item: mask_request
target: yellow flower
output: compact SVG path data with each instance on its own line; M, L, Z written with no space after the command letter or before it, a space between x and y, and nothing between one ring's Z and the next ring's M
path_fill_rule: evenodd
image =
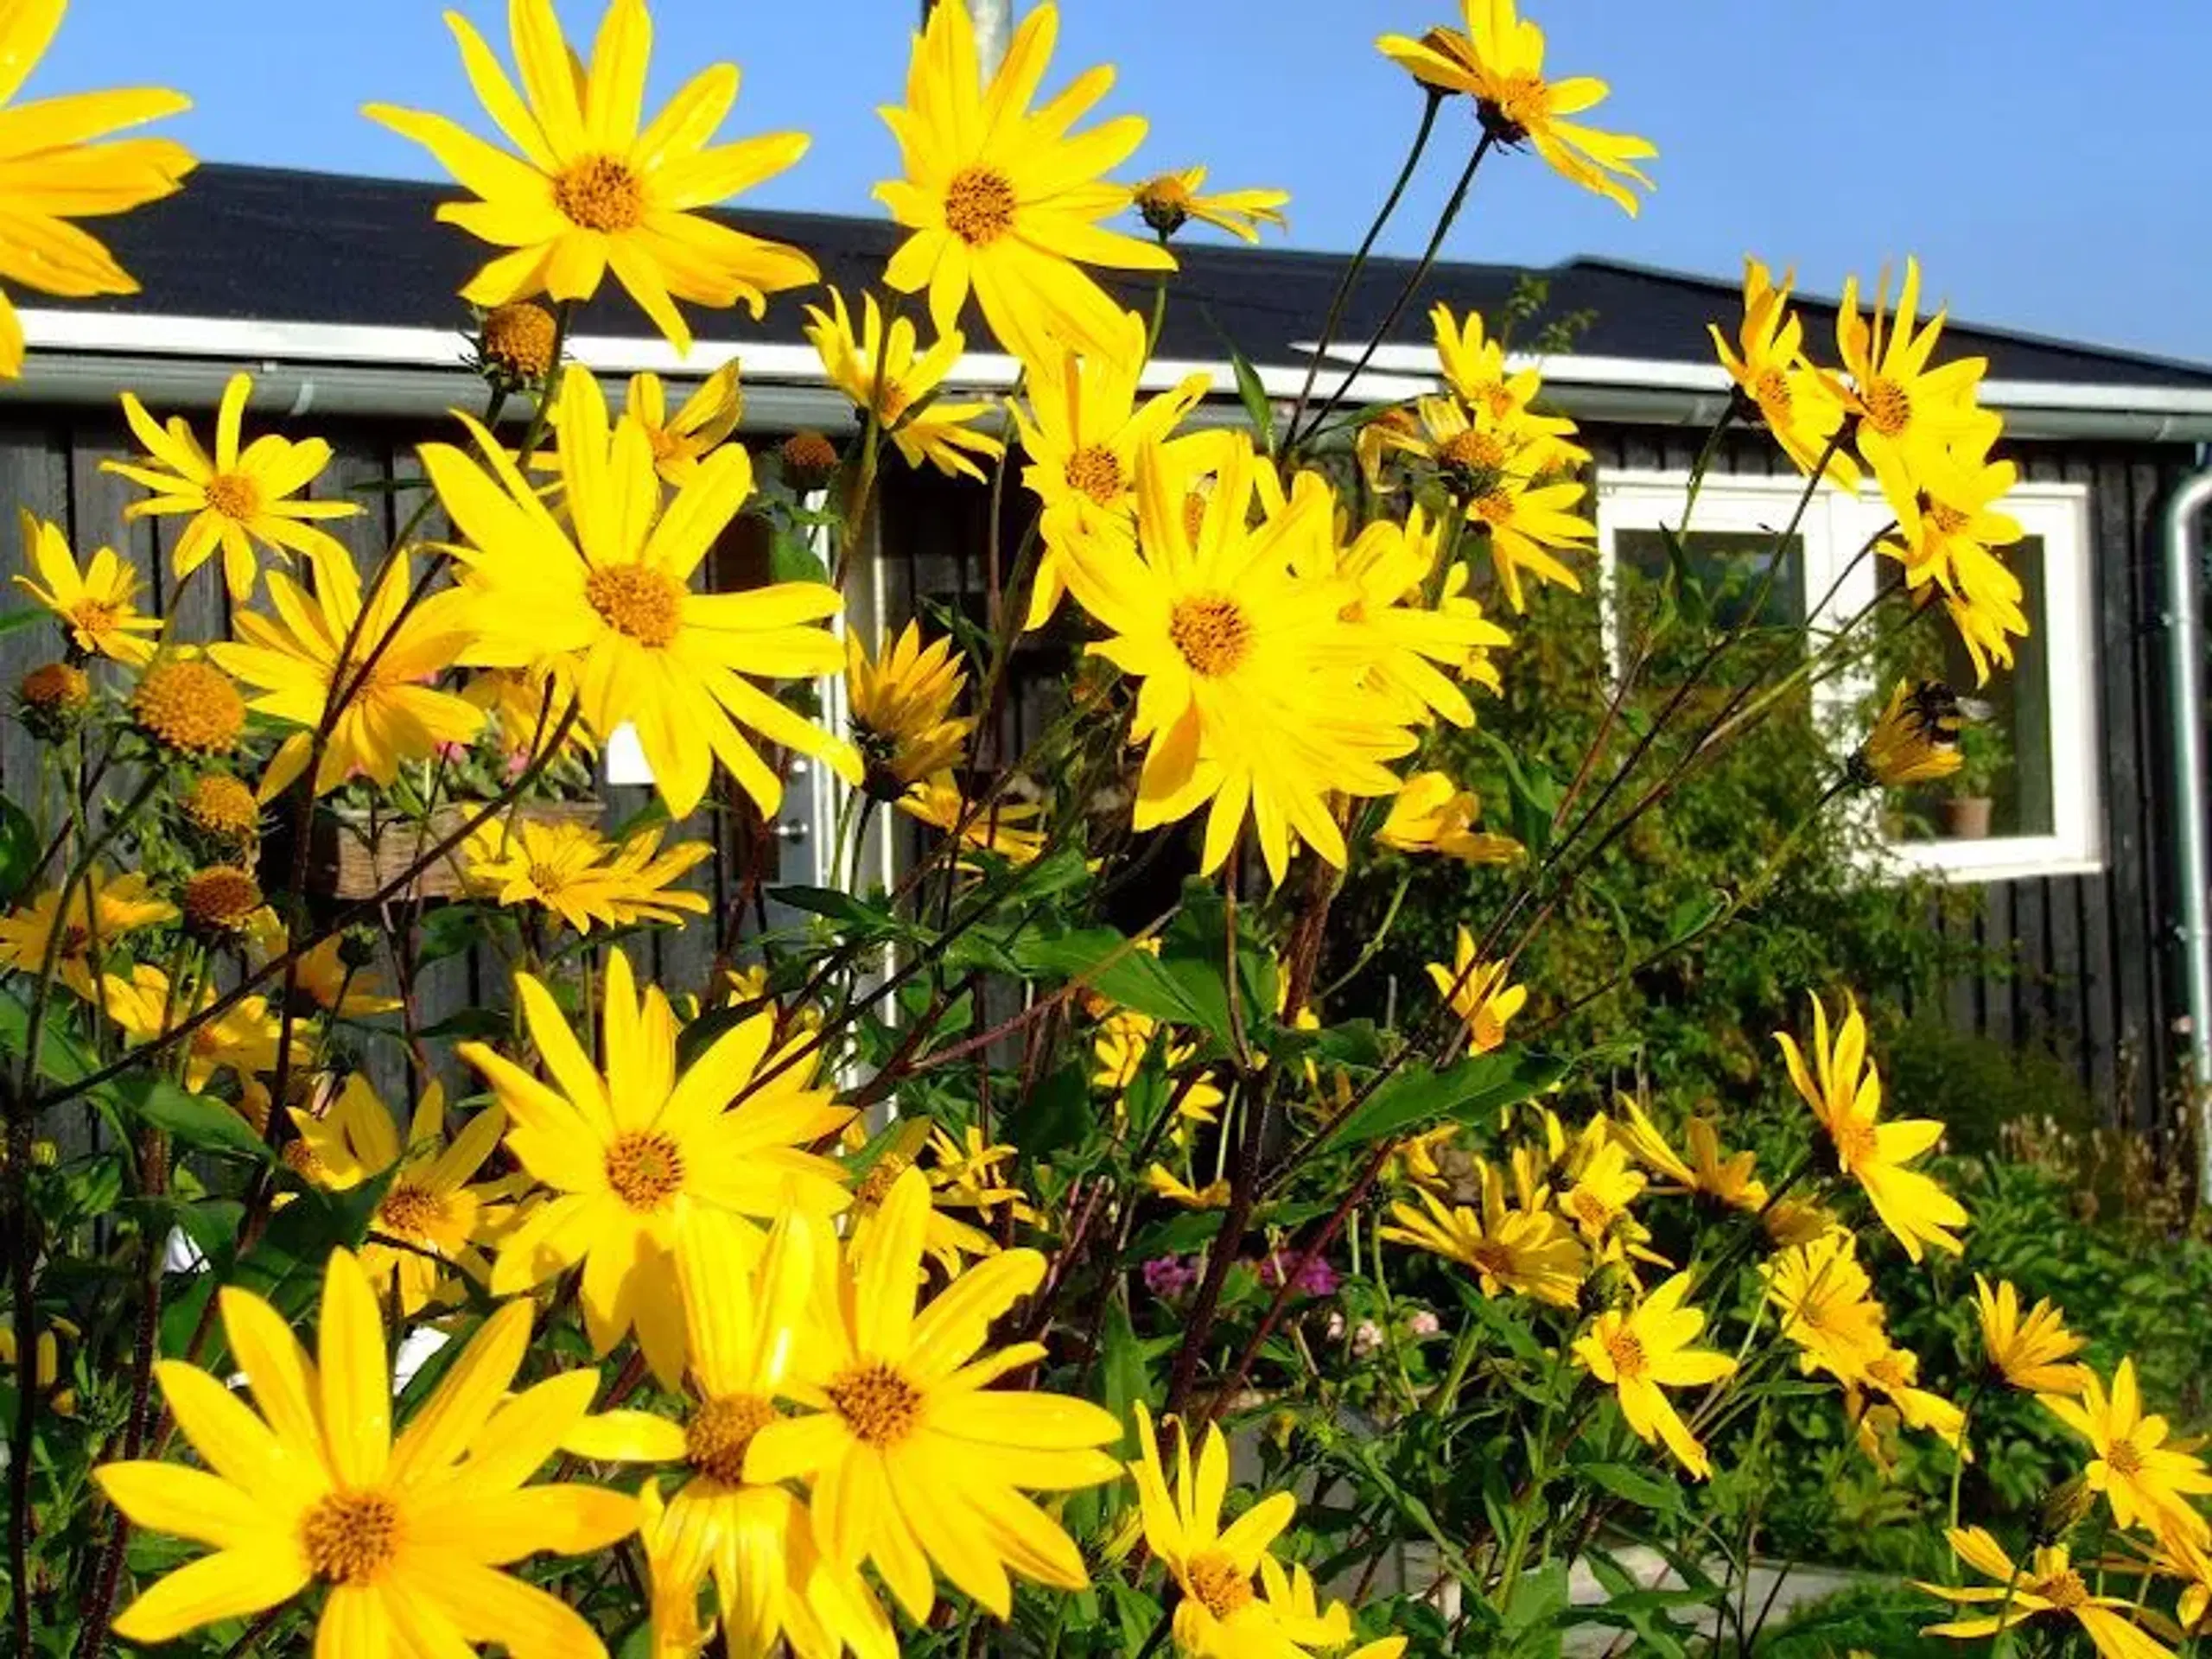
M1564 1308L1575 1306L1586 1265L1584 1249L1558 1216L1546 1207L1520 1208L1509 1205L1503 1178L1495 1166L1479 1162L1480 1210L1457 1204L1448 1207L1425 1185L1416 1189L1422 1208L1395 1201L1390 1208L1398 1225L1382 1228L1382 1237L1432 1252L1473 1270L1484 1296L1495 1297L1502 1288Z
M699 213L786 170L805 153L806 136L783 132L720 146L708 143L738 96L737 67L718 63L685 84L654 120L640 128L652 25L644 0L611 0L586 68L564 40L551 0L510 0L510 33L523 86L519 92L480 34L455 12L446 13L477 98L518 156L499 149L444 117L372 103L363 113L427 149L478 200L442 205L437 216L505 251L484 266L460 291L469 302L490 308L543 292L557 302L590 299L608 269L681 354L692 339L675 300L726 308L742 300L759 318L767 294L817 281L815 263L800 251L741 233Z
M1882 1090L1879 1073L1866 1055L1866 1026L1853 999L1846 994L1847 1019L1831 1044L1826 1012L1817 997L1812 998L1815 1019L1813 1068L1789 1034L1777 1033L1792 1082L1827 1134L1839 1170L1859 1182L1885 1226L1897 1237L1916 1264L1928 1244L1955 1256L1962 1248L1954 1230L1967 1224L1967 1212L1932 1178L1904 1166L1935 1146L1944 1132L1942 1122L1914 1118L1878 1123Z
M1763 261L1746 257L1743 315L1738 335L1740 350L1732 349L1717 325L1707 325L1719 358L1738 389L1741 399L1755 408L1778 444L1801 472L1809 475L1825 464L1826 475L1840 487L1855 493L1859 486L1859 471L1848 454L1830 443L1847 415L1843 393L1834 379L1812 364L1802 349L1803 323L1788 305L1795 273L1786 273L1777 289Z
M2000 424L1996 416L1976 406L1975 396L1986 359L1964 359L1931 369L1929 365L1945 320L1940 311L1916 333L1920 275L1916 260L1909 258L1894 319L1885 317L1886 279L1878 296L1871 321L1860 314L1857 276L1847 277L1836 323L1840 355L1852 378L1850 395L1856 445L1891 502L1914 496L1923 474L1955 443L1987 445Z
M1801 1366L1804 1370L1824 1370L1844 1382L1863 1384L1870 1381L1869 1367L1889 1350L1883 1306L1872 1297L1872 1281L1858 1261L1851 1234L1832 1230L1802 1244L1786 1249L1761 1268L1768 1299L1779 1313L1782 1335L1802 1348Z
M1562 416L1541 416L1532 411L1541 388L1541 372L1533 365L1514 370L1508 362L1502 341L1487 335L1481 314L1470 310L1463 321L1456 320L1449 305L1440 302L1432 308L1430 317L1441 374L1471 418L1468 424L1503 435L1524 452L1524 463L1535 472L1559 470L1590 460L1588 451L1567 441L1576 430L1573 422Z
M241 736L246 717L245 700L229 677L197 654L179 654L160 658L144 671L131 695L130 709L136 726L156 742L174 752L202 758L231 752Z
M1866 1382L1886 1396L1907 1427L1933 1432L1955 1448L1960 1446L1966 1422L1961 1408L1939 1395L1916 1386L1918 1363L1914 1353L1887 1346L1866 1364Z
M20 512L25 563L36 575L14 575L14 582L56 617L76 657L99 655L129 664L140 665L152 659L156 645L138 635L161 632L162 623L135 608L138 575L108 546L98 549L80 570L60 529L24 510Z
M1473 792L1459 790L1446 772L1433 771L1418 773L1404 781L1375 837L1381 844L1406 853L1433 853L1473 864L1509 863L1522 856L1524 849L1512 838L1477 830L1474 827L1480 816L1480 801Z
M302 954L295 965L297 988L324 1012L347 1017L372 1016L399 1009L402 1001L385 992L379 976L368 966L351 966L344 960L346 945L345 938L333 935Z
M1193 1469L1186 1427L1176 1422L1176 1476L1171 1489L1149 1412L1140 1400L1133 1403L1139 1454L1127 1467L1137 1487L1143 1538L1149 1552L1160 1560L1179 1591L1172 1630L1177 1649L1195 1659L1306 1659L1311 1646L1336 1647L1350 1636L1349 1618L1339 1605L1327 1616L1296 1607L1290 1595L1264 1596L1262 1590L1290 1588L1269 1548L1295 1515L1296 1499L1290 1492L1276 1492L1257 1501L1224 1528L1222 1511L1230 1478L1229 1450L1218 1426L1208 1423ZM1269 1567L1281 1584L1255 1585L1255 1577Z
M1976 1527L1948 1530L1946 1535L1957 1558L1993 1582L1986 1585L1957 1587L1916 1580L1919 1589L1945 1600L1971 1606L1993 1607L1995 1611L1924 1627L1923 1633L1962 1640L1980 1640L2046 1614L2070 1616L2087 1633L2097 1652L2109 1659L2172 1659L2171 1653L2126 1617L2133 1605L2126 1598L2094 1593L2073 1565L2063 1544L2037 1548L2028 1562L2016 1563L1986 1529Z
M1050 837L1034 824L1045 810L1041 805L1000 798L986 802L969 799L950 772L942 772L907 790L895 803L898 810L948 835L956 834L962 847L1001 857L1017 867L1031 862L1042 853Z
M1259 241L1259 226L1263 224L1287 230L1287 220L1280 210L1290 201L1289 193L1277 189L1256 188L1204 193L1208 169L1202 166L1159 174L1135 187L1133 204L1149 229L1165 241L1192 219L1211 225L1253 245Z
M1975 665L1978 683L1986 683L1992 660L2009 669L2013 659L2011 639L2028 633L2020 582L1995 550L2018 543L2024 533L2018 521L1994 507L2018 483L2017 467L2011 461L1989 462L1985 448L1961 445L1920 461L1910 493L1891 494L1887 500L1900 525L1897 536L1879 543L1878 550L1902 563L1910 590L1938 589ZM1894 474L1883 480L1886 490L1895 480Z
M994 460L1004 452L1001 438L974 429L973 423L993 411L990 401L950 400L933 395L964 352L964 337L957 328L941 328L938 340L926 353L917 353L917 332L911 319L895 317L887 332L874 294L863 294L863 331L855 337L842 293L833 286L829 290L831 311L809 305L806 332L830 378L864 415L872 411L910 467L931 464L949 476L966 476L982 482L986 475L973 456Z
M357 516L364 510L359 502L294 499L325 471L332 455L327 442L318 437L295 442L270 432L241 448L241 418L253 384L251 376L240 372L227 381L218 412L212 459L181 416L158 426L134 394L125 391L120 398L126 419L148 454L137 462L102 461L103 469L128 478L156 492L152 498L127 505L124 518L132 522L147 516L192 515L169 550L175 575L183 579L220 548L227 588L234 601L251 598L258 569L257 544L283 554L307 554L321 566L351 565L353 556L341 543L312 522Z
M391 1172L391 1179L370 1219L369 1238L359 1258L383 1306L396 1300L402 1315L411 1317L430 1304L454 1300L460 1293L446 1269L449 1263L480 1281L488 1276L488 1266L476 1247L485 1233L495 1188L469 1183L497 1146L506 1127L505 1114L497 1105L476 1113L448 1142L444 1133L444 1095L435 1081L423 1090L403 1143L388 1109L361 1073L350 1076L330 1116L346 1135L351 1156L343 1166L355 1179L330 1180L334 1191ZM292 1108L296 1125L306 1115Z
M1050 619L1065 593L1072 543L1093 535L1110 535L1125 543L1135 536L1137 459L1148 447L1160 443L1207 391L1210 378L1202 371L1140 404L1138 385L1147 362L1147 325L1136 314L1122 312L1107 347L1082 353L1058 350L1027 364L1028 402L1010 406L1028 461L1020 480L1039 499L1043 550L1034 577L1025 626L1036 629Z
M1503 690L1501 676L1491 652L1511 647L1513 636L1487 619L1483 603L1465 591L1471 583L1471 573L1465 561L1456 560L1446 573L1439 610L1465 620L1477 642L1456 669L1462 678L1481 685L1497 696Z
M916 1309L929 1197L926 1177L911 1168L895 1181L864 1243L851 1248L783 1391L809 1413L766 1425L752 1441L744 1471L752 1482L809 1481L815 1535L827 1559L850 1569L869 1559L911 1618L925 1621L933 1605L932 1565L963 1592L1003 1619L1011 1612L1008 1568L1058 1589L1082 1589L1090 1580L1075 1542L1019 1489L1060 1492L1116 1478L1119 1467L1102 1448L1121 1437L1116 1420L1088 1402L1045 1392L989 1389L989 1382L1044 1357L1043 1345L1029 1342L982 1353L990 1323L1041 1282L1045 1258L1030 1249L1007 1250L971 1267L927 1306Z
M503 1241L490 1278L493 1295L514 1294L582 1262L582 1299L588 1337L601 1355L634 1326L641 1349L664 1386L680 1378L684 1352L683 1321L668 1260L681 1219L695 1207L754 1219L777 1215L792 1204L828 1214L848 1201L835 1165L802 1148L841 1128L852 1114L811 1084L811 1059L766 1065L776 1019L764 1013L723 1033L678 1074L675 1016L663 991L649 984L639 995L626 954L615 948L607 955L601 1071L581 1045L550 989L533 976L517 974L514 985L530 1036L551 1079L545 1083L478 1041L460 1044L456 1053L485 1077L508 1115L507 1147L535 1179L553 1192Z
M2063 1312L2044 1298L2022 1316L2018 1289L2008 1281L1999 1281L1993 1290L1984 1275L1975 1274L1977 1311L1986 1364L2011 1387L2044 1395L2069 1395L2082 1394L2093 1376L2087 1367L2069 1358L2087 1346L2087 1339L2067 1330Z
M1601 1383L1613 1387L1624 1420L1645 1443L1662 1440L1683 1466L1700 1479L1710 1477L1710 1463L1704 1448L1662 1393L1662 1387L1696 1387L1715 1382L1734 1372L1736 1363L1726 1355L1688 1346L1706 1324L1703 1312L1683 1305L1691 1286L1691 1274L1684 1272L1672 1275L1629 1312L1605 1309L1572 1347L1577 1363Z
M1157 1196L1186 1208L1203 1210L1224 1209L1228 1205L1232 1193L1227 1179L1219 1177L1202 1188L1195 1187L1156 1161L1148 1166L1144 1178L1148 1189Z
M29 903L0 918L0 965L34 976L41 972L49 950L53 951L57 977L82 997L92 997L92 953L96 942L104 957L114 951L124 935L177 919L175 906L149 894L146 875L135 870L109 876L95 865L73 889L65 909L59 887L39 893Z
M1366 526L1348 548L1335 550L1335 574L1353 585L1355 596L1343 615L1372 632L1376 650L1368 681L1395 702L1403 720L1423 722L1433 714L1462 728L1473 724L1474 710L1451 676L1466 674L1467 665L1499 639L1499 630L1484 620L1478 606L1432 605L1428 594L1441 544L1441 528L1414 505L1402 523L1380 519Z
M535 666L478 670L471 673L460 695L486 714L497 742L514 769L529 761L558 728L567 699L561 676L546 667ZM563 751L589 758L596 753L587 729L579 722L571 724L562 742Z
M139 286L100 244L69 221L118 213L174 194L197 163L189 152L169 140L145 138L93 143L105 135L185 111L191 102L180 93L153 88L82 93L16 105L0 116L0 167L5 168L10 220L0 253L0 277L69 299L137 293ZM0 8L0 105L13 98L43 56L65 14L66 0L21 0ZM24 353L24 334L12 303L0 293L0 378L21 375Z
M2044 1394L2037 1398L2050 1413L2090 1443L2096 1453L2085 1468L2088 1488L2105 1494L2119 1526L2174 1530L2201 1545L2212 1538L2212 1528L2190 1502L2190 1497L2212 1492L2212 1473L2197 1456L2168 1445L2169 1427L2163 1415L2143 1414L2133 1357L2121 1359L2108 1394L2094 1373L2085 1379L2079 1399Z
M1572 480L1533 486L1506 474L1491 488L1464 501L1465 518L1485 529L1491 559L1505 596L1516 613L1526 610L1522 578L1524 572L1540 581L1580 592L1580 576L1556 556L1562 551L1578 554L1591 552L1596 532L1592 523L1571 511L1585 496L1582 483Z
M265 1119L267 1100L258 1079L276 1071L283 1024L262 995L244 996L182 1040L184 1086L192 1092L204 1092L219 1071L229 1071L238 1080L242 1093L241 1107L250 1119ZM130 1037L143 1042L157 1038L211 1005L218 995L213 987L202 982L188 998L175 988L162 969L143 962L131 968L129 980L111 973L102 977L103 1004L109 1017ZM293 1064L304 1063L310 1027L294 1021Z
M82 1336L79 1326L67 1319L56 1318L47 1327L37 1332L34 1343L32 1379L34 1389L45 1396L44 1408L64 1419L76 1416L79 1398L73 1387L56 1387L60 1379L60 1337L67 1335L73 1343ZM12 1318L0 1325L0 1375L9 1375L14 1386L21 1386L16 1333Z
M1469 1052L1478 1054L1496 1050L1505 1041L1505 1027L1528 1001L1526 986L1507 985L1510 963L1477 963L1473 939L1465 925L1458 926L1453 962L1448 968L1443 963L1427 963L1427 970L1438 992L1465 1023Z
M1103 1020L1093 1039L1093 1084L1116 1096L1115 1110L1117 1122L1127 1115L1127 1091L1135 1083L1160 1029L1158 1021L1133 1009L1118 1009ZM1179 1090L1178 1122L1174 1127L1179 1145L1185 1123L1213 1123L1227 1096L1208 1077L1201 1076L1193 1084ZM1195 1042L1176 1043L1170 1036L1162 1055L1163 1070L1172 1073L1185 1068L1198 1052Z
M137 1643L156 1644L205 1624L245 1617L323 1586L316 1649L332 1656L407 1652L428 1631L448 1654L494 1640L514 1650L599 1659L604 1649L587 1621L556 1597L497 1570L539 1551L592 1554L632 1531L639 1512L632 1497L587 1486L524 1484L587 1409L599 1379L593 1370L564 1372L508 1396L529 1344L532 1304L512 1301L486 1320L402 1434L391 1434L392 1382L375 1295L356 1257L333 1250L324 1274L318 1350L312 1362L274 1306L233 1286L218 1293L230 1357L249 1378L257 1412L212 1374L180 1361L156 1361L154 1373L179 1429L209 1465L202 1469L150 1461L111 1462L95 1471L103 1492L138 1526L213 1545L213 1552L156 1582L114 1621L116 1634Z
M1565 118L1595 107L1610 91L1604 81L1586 76L1548 81L1542 75L1545 39L1536 23L1518 17L1515 0L1464 0L1465 31L1434 29L1419 39L1389 35L1377 41L1377 48L1427 86L1444 93L1464 92L1473 98L1485 136L1508 148L1529 142L1548 164L1573 182L1611 200L1634 216L1638 201L1620 179L1651 188L1651 181L1633 164L1656 155L1655 147L1643 138L1603 132Z
M1682 1192L1705 1197L1729 1208L1755 1213L1767 1207L1768 1190L1755 1174L1756 1154L1747 1149L1723 1156L1715 1124L1710 1118L1693 1116L1683 1128L1691 1151L1688 1161L1673 1148L1637 1099L1619 1093L1612 1133L1646 1167L1675 1183Z
M1610 1129L1602 1116L1586 1131L1585 1144L1595 1139L1595 1148L1581 1158L1570 1185L1559 1196L1559 1208L1573 1224L1599 1260L1618 1260L1624 1254L1664 1266L1665 1262L1645 1248L1649 1235L1630 1213L1630 1206L1647 1186L1647 1177L1630 1166L1627 1148L1610 1139Z
M669 1583L654 1590L655 1624L678 1627L695 1617L699 1580L712 1573L731 1659L768 1659L785 1639L805 1659L835 1659L848 1643L859 1655L887 1656L895 1652L895 1637L882 1608L856 1572L823 1556L804 1503L780 1484L747 1480L747 1456L760 1431L785 1415L778 1405L803 1338L826 1313L820 1304L820 1255L836 1245L798 1211L780 1218L763 1248L695 1211L677 1230L674 1270L690 1340L688 1387L681 1395L683 1423L639 1409L613 1410L583 1420L564 1441L564 1450L595 1460L683 1463L690 1474L665 1506L668 1541L690 1565L670 1561Z
M512 823L498 817L474 830L461 849L469 887L504 905L536 904L556 914L578 934L588 934L594 925L620 928L644 922L681 924L683 914L705 914L712 908L707 895L670 885L712 855L712 844L703 841L683 842L661 855L658 827L639 831L616 845L589 826L567 819L543 820L524 817Z
M1020 1187L1006 1181L1000 1166L1018 1156L1018 1148L1010 1143L987 1143L980 1128L969 1124L957 1142L941 1127L931 1127L927 1147L934 1163L929 1173L934 1205L970 1208L987 1218L1001 1205L1014 1219L1033 1223L1040 1218Z
M1904 787L1949 776L1964 764L1958 741L1962 718L1957 696L1942 681L1900 682L1848 765L1852 779L1864 787Z
M915 1160L930 1138L930 1124L925 1118L897 1120L885 1135L870 1142L865 1136L865 1126L856 1120L847 1133L861 1135L860 1152L864 1160L854 1185L851 1206L845 1217L845 1236L851 1249L863 1249L899 1179L918 1166ZM967 1258L983 1258L999 1253L999 1242L980 1229L951 1216L939 1203L931 1177L932 1192L923 1233L923 1250L941 1266L948 1280L958 1276Z
M834 635L813 624L838 613L842 601L827 583L796 581L728 594L693 592L690 578L753 488L752 462L742 446L726 445L705 458L693 479L663 505L650 441L627 413L610 431L605 400L590 372L572 366L563 381L557 442L570 531L556 520L486 430L464 416L490 473L450 444L424 444L421 459L467 544L455 550L466 570L457 616L474 639L463 660L489 667L524 667L554 657L572 671L584 723L601 740L624 721L632 721L660 796L675 818L688 815L704 796L718 760L766 815L776 811L783 785L739 728L741 725L798 752L822 757L857 785L859 758L844 744L777 701L746 677L798 677L836 671L843 656Z
M1114 636L1089 648L1141 682L1130 740L1148 744L1133 819L1139 832L1175 822L1208 805L1201 873L1219 869L1250 817L1271 878L1280 885L1300 841L1339 868L1346 853L1331 796L1394 794L1398 781L1382 763L1414 747L1398 709L1362 679L1377 652L1373 634L1342 617L1356 594L1344 579L1310 575L1325 554L1319 540L1332 534L1332 495L1315 474L1301 471L1288 500L1252 525L1255 458L1241 435L1225 452L1194 537L1185 521L1183 480L1154 448L1139 459L1140 532L1134 545L1098 535L1071 545L1070 582L1079 601Z
M874 194L912 233L890 257L884 281L903 294L928 290L931 317L940 335L956 328L971 288L994 335L1007 351L1033 365L1063 348L1109 352L1122 309L1081 267L1086 264L1122 270L1173 270L1177 263L1162 247L1098 226L1130 206L1132 192L1098 177L1129 156L1144 137L1147 123L1135 117L1115 118L1077 136L1069 130L1111 87L1113 70L1094 68L1033 112L1027 105L1044 78L1057 33L1057 7L1040 4L1023 18L998 69L985 86L966 0L939 0L914 42L904 106L881 111L900 146L906 177L878 184Z
M280 571L270 572L266 589L274 616L243 611L233 619L238 642L218 642L208 648L217 664L259 693L249 700L249 709L296 728L273 756L257 790L264 802L279 794L306 769L313 755L314 735L337 702L313 786L319 796L359 775L388 788L404 763L425 760L446 744L469 742L483 724L482 711L459 696L435 689L432 682L469 644L458 594L449 589L412 603L412 559L404 553L385 563L378 588L365 600L351 559L319 563L312 594ZM382 650L365 674L363 665L380 645Z
M912 785L957 766L975 721L951 715L966 685L964 662L949 635L924 646L918 623L910 620L895 641L885 637L872 661L856 632L847 633L845 680L849 712L872 785L879 795L895 799Z
M631 378L626 397L626 412L642 427L652 450L657 474L666 485L679 489L697 476L700 461L731 437L742 417L745 400L740 385L740 360L732 359L706 378L671 419L667 415L664 389L658 376L647 372Z

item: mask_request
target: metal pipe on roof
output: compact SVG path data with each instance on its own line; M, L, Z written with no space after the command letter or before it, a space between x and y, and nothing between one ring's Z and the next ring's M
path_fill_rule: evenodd
M1012 0L967 0L982 73L987 80L995 73L1004 59L1010 36L1012 20ZM925 23L937 0L922 0L921 15Z
M2208 844L2202 673L2203 632L2200 601L2198 531L2205 508L2212 503L2212 467L2187 479L2166 505L2164 516L2171 759L2177 797L2180 925L2188 1001L2200 1205L2212 1193L2212 850Z

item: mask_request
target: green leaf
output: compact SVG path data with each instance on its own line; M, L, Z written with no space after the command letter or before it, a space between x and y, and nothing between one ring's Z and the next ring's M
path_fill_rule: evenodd
M869 904L845 891L811 886L796 885L770 888L766 897L791 909L821 916L854 930L865 937L900 933L909 931L884 908Z
M1014 943L1010 952L1026 973L1079 981L1086 988L1115 1002L1160 1021L1205 1027L1207 1016L1192 1001L1177 978L1168 974L1160 961L1137 949L1132 941L1115 929L1102 926L1058 931L1046 930Z
M1078 1063L1061 1067L1040 1080L1009 1115L1007 1127L1010 1138L1030 1157L1042 1156L1078 1143L1095 1120L1090 1106L1088 1079L1084 1067Z
M34 626L48 619L49 613L41 608L27 608L0 613L0 639Z
M486 935L490 912L474 904L455 904L429 909L420 921L415 965L417 970L437 962L465 954Z
M768 562L771 581L777 582L802 582L827 584L830 574L808 539L779 527L772 537Z
M1647 1510L1673 1511L1680 1507L1680 1487L1618 1463L1598 1461L1573 1465L1573 1472L1613 1495Z
M216 1097L188 1092L167 1078L150 1073L135 1073L118 1077L111 1091L123 1115L168 1134L177 1144L207 1152L239 1155L266 1164L271 1156L263 1138L232 1105Z
M1446 1119L1470 1122L1550 1090L1567 1071L1567 1062L1514 1047L1466 1058L1439 1073L1409 1068L1395 1075L1332 1131L1317 1152L1348 1145L1370 1145Z
M12 800L0 798L0 909L12 905L29 884L42 850L37 830L26 812Z

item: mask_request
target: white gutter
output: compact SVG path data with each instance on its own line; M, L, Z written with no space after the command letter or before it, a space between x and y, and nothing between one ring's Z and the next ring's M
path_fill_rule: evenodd
M2198 587L2200 517L2212 500L2212 468L2190 477L2168 502L2164 515L2170 719L2178 822L2180 936L2183 954L2199 1160L2199 1203L2212 1194L2212 849L2208 849L2202 671L2203 634Z

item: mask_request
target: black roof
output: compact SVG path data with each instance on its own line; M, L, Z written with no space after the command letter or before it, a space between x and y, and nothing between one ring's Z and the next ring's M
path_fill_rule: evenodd
M435 205L462 195L450 185L212 163L195 170L182 193L96 227L143 289L139 295L82 303L88 308L196 317L444 328L467 321L456 289L492 251L460 230L434 221ZM1392 332L1395 340L1427 343L1426 308L1435 300L1494 313L1528 274L1549 282L1548 315L1592 314L1574 347L1578 353L1656 361L1712 362L1707 322L1732 324L1741 305L1736 279L1694 277L1604 259L1579 258L1535 273L1504 265L1440 264ZM1259 364L1295 364L1328 308L1345 255L1192 244L1178 248L1182 264L1159 351L1164 357L1220 361L1224 334ZM2212 366L1955 324L1945 338L1955 351L1987 355L1991 376L2005 379L2166 387L2212 387ZM900 232L886 219L772 212L723 215L741 230L803 246L818 260L826 279L852 292L876 278ZM1348 307L1344 338L1360 343L1387 313L1412 263L1382 258L1370 263ZM622 335L649 333L642 317L611 283L575 323L580 333ZM734 330L708 321L704 333L800 342L801 311L786 296L757 325L741 316ZM1802 306L1815 339L1832 330L1833 307L1807 297ZM1148 308L1149 289L1129 289L1130 304Z

